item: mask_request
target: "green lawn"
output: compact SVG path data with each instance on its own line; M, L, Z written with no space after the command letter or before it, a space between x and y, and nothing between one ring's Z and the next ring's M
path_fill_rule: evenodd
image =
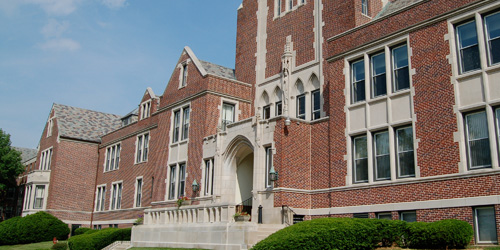
M46 242L34 243L32 244L18 245L0 246L0 250L32 250L47 249L51 249L52 245L53 247L53 243L52 241L48 241Z

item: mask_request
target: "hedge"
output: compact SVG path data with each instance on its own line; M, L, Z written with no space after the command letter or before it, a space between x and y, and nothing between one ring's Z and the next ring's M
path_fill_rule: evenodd
M107 246L116 241L130 241L131 235L131 228L122 229L112 228L105 228L107 229L87 231L86 233L71 237L68 241L68 245L71 250L101 249ZM87 233L91 231L93 233Z
M8 245L34 243L45 241L51 241L55 237L59 240L66 240L70 231L69 226L52 215L45 212L37 212L37 213L23 217L15 217L0 223L0 241L0 245Z
M363 250L374 249L377 247L390 247L396 245L400 247L435 249L465 248L471 240L473 235L473 230L469 223L457 220L445 220L431 223L421 222L408 223L404 221L394 220L364 219L342 218L324 218L301 222L278 231L256 244L251 250L312 249L337 249L341 250L348 249Z
M92 230L92 229L84 227L79 227L81 228L78 228L74 231L74 235L72 236L75 236L80 235Z

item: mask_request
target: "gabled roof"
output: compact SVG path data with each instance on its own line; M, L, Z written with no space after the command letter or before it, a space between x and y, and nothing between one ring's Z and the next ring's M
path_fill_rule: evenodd
M380 18L391 14L406 7L418 2L423 1L421 0L390 0L384 7L377 15L375 18Z
M62 137L95 142L100 142L100 137L116 129L120 128L121 124L120 116L116 115L78 108L54 103L53 107L55 116L57 120L57 124L60 138Z
M184 50L189 56L198 69L202 76L204 77L208 74L210 74L233 80L236 80L234 72L234 69L227 68L222 66L218 65L208 62L199 60L193 52L187 45L184 49Z
M13 147L15 150L21 152L21 156L22 160L21 161L23 164L28 161L36 157L38 150L34 149L27 148Z

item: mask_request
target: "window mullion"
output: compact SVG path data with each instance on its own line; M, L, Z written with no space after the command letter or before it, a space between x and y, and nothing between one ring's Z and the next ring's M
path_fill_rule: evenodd
M499 165L498 154L495 152L498 152L498 146L497 142L494 138L496 137L495 126L495 111L491 108L489 107L486 109L487 113L488 133L489 133L488 137L492 139L489 139L489 141L491 154L491 167L496 169L500 168Z
M482 55L487 55L488 53L485 46L487 41L485 41L485 36L481 34L485 34L485 31L482 17L480 13L476 13L476 23L475 21L477 31L477 35L479 50L479 54ZM480 56L480 60L481 66L482 69L486 69L488 66L488 56Z
M368 168L368 183L373 183L374 181L374 162L373 160L375 156L373 152L373 133L372 133L369 131L368 130L367 137L367 156L368 160L367 164Z

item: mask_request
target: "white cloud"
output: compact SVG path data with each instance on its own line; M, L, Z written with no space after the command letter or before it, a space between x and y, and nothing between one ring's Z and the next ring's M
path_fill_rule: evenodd
M64 15L68 15L75 11L80 0L24 0L26 4L27 3L39 5L42 9L49 14L54 15L58 15L62 16Z
M102 3L108 7L112 9L118 9L123 7L126 6L126 0L102 0Z
M79 43L71 39L65 38L61 38L57 39L53 39L49 40L39 46L44 50L67 51L74 51L79 50L81 46L80 45Z
M65 21L59 22L57 20L53 19L49 19L48 23L42 28L41 32L45 37L46 38L60 37L64 32L68 30L69 26L69 22Z

